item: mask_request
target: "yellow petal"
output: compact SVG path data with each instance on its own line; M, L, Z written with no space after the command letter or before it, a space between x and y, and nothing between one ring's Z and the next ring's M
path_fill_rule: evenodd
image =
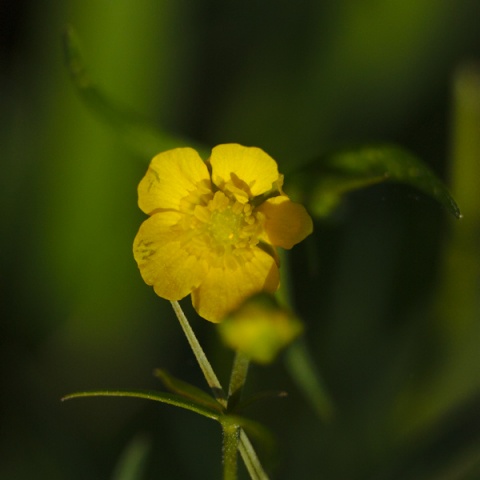
M158 209L164 210L168 209L181 210L180 201L192 194L201 195L211 191L209 173L206 165L195 150L191 148L177 148L156 155L152 160L145 176L141 181L138 187L138 203L141 210L148 214Z
M273 245L289 249L312 233L313 229L313 223L310 216L302 205L290 201L288 197L281 195L267 200L260 205L257 210L265 215L264 232L264 239Z
M272 189L274 183L279 180L278 168L276 162L267 154L259 148L255 147L245 147L238 144L225 144L214 147L211 154L210 161L212 168L212 177L213 183L223 190L230 190L241 203L245 203L241 197L242 192L251 198L262 194Z
M143 279L149 285L153 285L155 291L159 296L168 300L179 300L187 295L200 284L206 273L207 269L206 262L201 260L185 251L181 243L182 239L182 232L179 233L172 231L171 227L177 224L182 217L181 213L169 211L156 213L142 223L134 241L133 252Z
M279 271L274 259L262 250L255 248L251 259L241 267L232 268L231 266L221 267L210 267L207 275L198 288L192 292L192 299L193 305L199 315L208 320L217 323L221 321L226 315L241 304L247 298L253 294L263 291L272 293L278 289L279 283Z

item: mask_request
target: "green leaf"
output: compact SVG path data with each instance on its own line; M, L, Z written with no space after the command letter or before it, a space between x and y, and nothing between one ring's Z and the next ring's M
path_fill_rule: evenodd
M346 193L378 183L389 181L410 185L438 201L457 218L461 217L459 208L442 181L420 160L416 156L399 146L384 144L343 149L323 156L289 178L288 187L292 186L292 195L297 200L307 205L313 215L321 218L329 215L341 201Z
M137 398L151 400L175 406L192 411L208 418L219 421L220 413L192 400L187 400L182 396L170 393L156 392L137 390L126 391L118 390L103 390L99 391L92 391L78 392L67 395L61 399L63 401L77 398L88 397L124 397Z
M146 469L147 457L150 452L152 441L143 435L138 435L133 438L122 454L115 468L115 470L112 476L112 480L139 480L144 477L144 473Z
M89 74L81 49L79 39L73 27L66 26L63 37L63 44L66 63L72 80L81 98L100 120L110 126L133 151L149 160L155 155L162 151L183 146L191 146L197 149L203 158L207 158L208 152L204 147L196 145L191 141L162 131L151 122L134 112L120 105L106 95Z
M81 392L72 393L63 397L61 401L70 400L75 398L94 397L118 397L139 398L167 404L182 408L219 422L223 427L235 425L246 431L240 434L240 444L239 448L245 460L249 462L249 472L252 467L259 474L254 478L267 478L261 475L262 469L255 455L246 455L245 451L248 450L252 451L252 447L246 448L245 444L250 445L248 438L244 433L246 432L256 438L265 449L267 453L273 452L275 445L275 441L273 436L268 429L259 423L240 416L221 413L215 410L208 408L194 400L187 400L182 396L172 393L154 392L143 390L97 390L93 391Z
M168 390L183 397L184 398L193 401L198 404L221 413L224 411L224 408L216 399L197 387L176 378L164 370L162 369L156 369L153 374L159 379Z
M145 399L179 407L199 414L205 417L218 421L222 426L235 425L240 427L257 439L268 452L272 452L275 444L272 434L262 425L256 422L237 415L226 414L209 408L195 400L189 400L179 395L172 393L157 392L138 390L101 390L95 391L76 392L65 396L61 399L63 401L80 398L91 397L123 397Z
M304 339L300 338L289 346L286 352L285 359L286 367L292 379L308 401L321 420L325 422L331 421L335 413L334 404L319 372L314 362L306 343Z

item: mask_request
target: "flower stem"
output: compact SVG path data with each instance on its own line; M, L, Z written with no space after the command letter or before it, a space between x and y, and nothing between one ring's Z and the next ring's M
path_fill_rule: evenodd
M240 429L240 439L239 450L243 460L252 480L269 480L268 476L265 472L247 435L243 429Z
M171 301L172 306L176 315L185 334L192 350L201 369L208 384L217 400L221 404L225 407L227 406L227 402L226 397L219 380L206 356L181 307L177 301Z
M237 457L238 459L237 451L239 443L239 439L240 427L232 423L226 423L222 425L223 431L223 480L237 480Z
M235 355L234 361L231 374L228 395L228 409L230 410L238 404L246 381L250 361L249 357L242 353L237 351Z
M172 306L175 313L185 334L194 354L207 382L219 403L226 408L227 406L227 398L223 389L213 369L197 339L180 305L177 301L171 301ZM248 437L243 429L239 429L239 440L238 449L252 480L268 480L268 477L264 470Z

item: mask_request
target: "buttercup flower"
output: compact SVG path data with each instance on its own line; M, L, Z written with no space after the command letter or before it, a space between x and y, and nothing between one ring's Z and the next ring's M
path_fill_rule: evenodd
M144 280L161 297L171 301L180 299L191 293L193 305L201 317L213 322L220 322L227 313L236 308L250 295L264 291L272 293L279 288L279 266L276 247L291 248L312 232L312 220L302 205L291 202L282 190L283 176L279 174L276 162L261 149L226 143L213 148L210 158L205 163L194 149L178 148L161 153L154 157L145 176L138 186L138 200L140 209L150 216L141 226L134 242L133 252Z

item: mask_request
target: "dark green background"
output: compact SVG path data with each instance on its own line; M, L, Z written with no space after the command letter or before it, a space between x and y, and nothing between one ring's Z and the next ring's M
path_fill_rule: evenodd
M321 153L349 142L384 141L400 143L420 156L449 185L451 170L479 172L480 147L474 150L480 130L454 130L453 78L464 62L480 58L479 2L475 0L305 0L297 1L79 0L34 2L6 0L0 3L0 296L2 316L0 330L0 479L113 479L119 457L135 436L149 447L143 479L220 478L221 430L217 424L173 407L126 399L81 399L61 404L60 396L77 390L115 388L161 388L151 373L158 366L200 386L205 385L167 302L160 299L142 281L131 253L131 243L143 216L136 206L136 187L150 159L131 149L85 107L77 96L64 64L60 38L66 22L76 27L92 74L113 98L154 119L163 129L209 147L227 141L262 147L278 161L281 171L290 172ZM313 237L294 249L290 258L296 306L307 324L306 339L337 410L330 424L322 423L289 377L281 360L271 367L252 367L248 389L283 389L290 397L252 408L251 417L265 422L279 437L278 453L265 463L276 479L377 480L480 479L480 376L479 215L480 199L476 190L465 193L461 181L454 191L466 218L458 222L432 200L406 186L381 185L353 193L330 221L317 221ZM222 381L226 383L232 355L219 344L214 326L195 317L187 298L183 304ZM454 148L458 139L469 144L472 160L467 160Z

